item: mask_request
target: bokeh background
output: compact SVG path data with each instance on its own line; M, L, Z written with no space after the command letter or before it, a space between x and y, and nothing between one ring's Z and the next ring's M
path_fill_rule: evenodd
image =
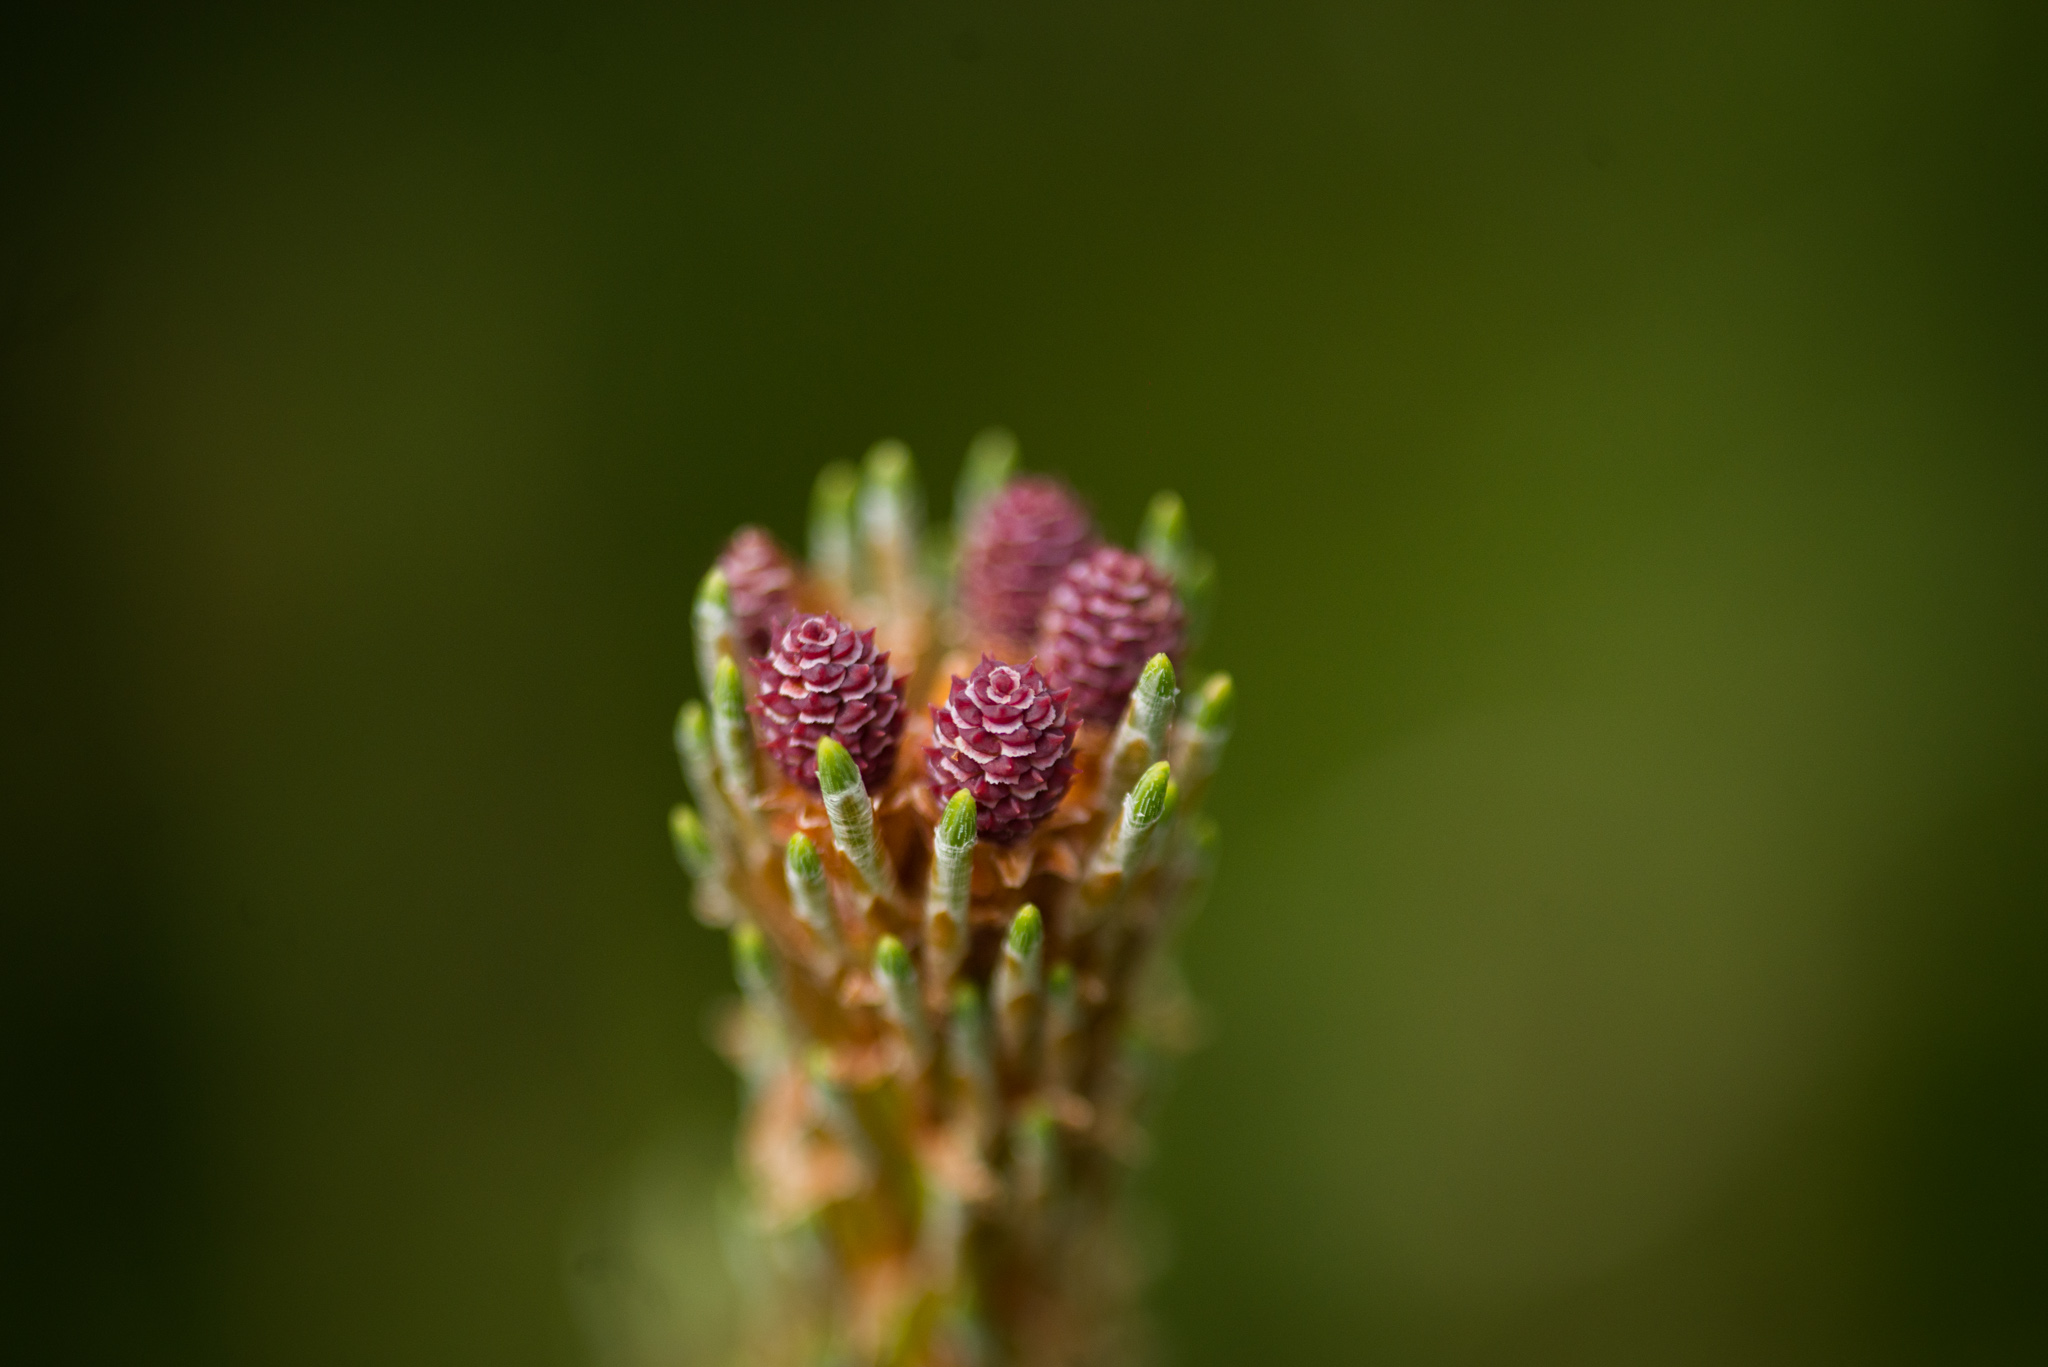
M910 441L941 506L969 435L1002 421L1126 537L1154 488L1178 488L1226 576L1211 658L1239 677L1243 718L1221 795L1226 867L1187 953L1215 1033L1183 1074L1144 1185L1169 1259L1152 1301L1178 1363L2012 1363L2048 1361L2048 470L2048 37L2040 6L1972 4L761 3L636 7L11 8L3 39L6 818L1 1331L16 1362L564 1365L599 1360L575 1286L578 1240L653 1207L677 1314L717 1318L716 1258L702 1237L734 1098L701 1028L726 979L720 940L690 923L662 821L680 789L666 733L690 682L686 598L726 530L751 518L794 538L814 468L891 434Z

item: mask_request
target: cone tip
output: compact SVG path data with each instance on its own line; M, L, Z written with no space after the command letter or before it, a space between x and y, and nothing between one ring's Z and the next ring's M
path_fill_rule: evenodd
M1221 729L1229 724L1234 708L1234 682L1228 673L1218 672L1205 681L1196 710L1195 721L1197 726L1209 730Z
M859 771L848 751L842 743L830 737L818 740L816 753L817 763L817 775L821 790L827 794L841 793L859 790L862 786Z
M909 477L912 469L912 457L908 446L898 439L885 439L875 443L866 453L865 462L867 476L878 484L891 485L901 483Z
M723 712L744 709L744 691L737 664L731 654L721 652L715 671L713 687L713 703Z
M956 849L974 843L978 819L978 807L973 794L963 787L948 800L940 822L940 839Z
M1176 671L1167 654L1159 653L1150 659L1142 672L1137 686L1138 690L1152 697L1171 697L1177 689Z
M820 502L835 503L850 499L857 484L858 477L853 465L844 461L834 461L823 467L817 476L814 487L815 494Z
M911 966L908 952L900 940L892 934L884 934L877 943L874 964L877 974L886 978L903 979L909 974Z
M1026 903L1020 910L1012 922L1008 935L1008 948L1018 956L1027 956L1040 947L1043 936L1043 920L1038 908L1033 904Z
M1167 788L1172 779L1169 762L1160 761L1148 768L1131 793L1132 815L1141 823L1149 824L1157 820L1165 805Z
M722 608L729 606L730 598L729 582L722 569L715 565L702 577L697 592L697 604Z
M809 837L801 831L792 835L787 843L785 859L787 870L807 882L822 881L824 875L821 862L815 846Z

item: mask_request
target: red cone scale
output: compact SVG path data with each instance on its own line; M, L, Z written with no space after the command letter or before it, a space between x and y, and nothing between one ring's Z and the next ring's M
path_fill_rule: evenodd
M1092 546L1096 537L1091 517L1075 495L1061 482L1039 476L1013 479L977 517L963 549L960 569L962 601L969 615L982 630L1004 640L1028 643L1033 637L1046 596L1064 568Z
M794 610L792 595L797 573L791 561L772 535L760 527L748 526L737 530L715 562L727 580L737 650L748 658L764 655Z
M977 835L996 844L1009 844L1025 837L1057 807L1075 775L1071 752L1079 723L1068 719L1068 690L1055 690L1033 663L1018 667L984 656L966 680L954 675L947 704L932 707L933 735L926 757L929 781L942 803L965 787L977 801Z
M1169 579L1142 556L1107 545L1068 566L1050 593L1040 624L1038 656L1053 679L1072 688L1072 710L1083 718L1115 724L1149 658L1162 652L1177 661L1183 641L1184 613Z
M871 790L886 780L892 771L905 718L902 703L905 681L893 677L886 652L875 651L872 629L861 633L828 613L791 620L772 651L755 662L760 688L751 708L759 720L763 744L793 781L815 792L818 788L816 751L819 740L829 735L845 746Z

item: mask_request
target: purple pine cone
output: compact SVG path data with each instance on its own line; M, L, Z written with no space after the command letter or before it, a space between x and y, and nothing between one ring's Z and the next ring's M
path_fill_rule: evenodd
M1047 594L1064 568L1094 545L1095 531L1088 511L1062 482L1044 477L1026 477L1013 480L977 516L962 551L960 578L963 605L972 619L985 631L1003 640L1030 642Z
M1019 668L984 656L966 680L954 675L947 704L932 707L933 737L925 756L930 784L943 803L964 787L972 793L977 805L977 830L980 838L999 844L1011 844L1027 835L1059 806L1075 774L1071 754L1079 722L1068 719L1068 689L1054 690L1034 663Z
M746 658L763 656L794 611L792 591L797 575L790 558L771 534L758 526L745 526L735 532L715 562L726 578L734 623L735 651Z
M760 687L750 708L759 720L763 743L793 782L818 791L816 748L819 740L828 736L844 744L870 790L889 779L906 717L902 704L906 681L892 677L887 653L874 650L872 629L861 633L828 613L791 620L771 653L755 661Z
M1131 692L1150 657L1161 652L1177 660L1183 641L1185 613L1169 579L1142 556L1107 545L1068 566L1050 592L1039 626L1038 655L1054 679L1072 687L1072 709L1082 717L1113 725L1120 717Z

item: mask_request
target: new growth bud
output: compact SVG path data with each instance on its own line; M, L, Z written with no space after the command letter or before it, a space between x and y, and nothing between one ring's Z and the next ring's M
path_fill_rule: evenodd
M1163 761L1150 766L1125 802L1121 824L1129 833L1148 833L1159 820L1165 809L1168 790L1171 784L1170 764Z
M845 462L836 462L822 469L814 485L809 520L808 559L813 572L819 579L845 593L853 590L854 544L854 505L859 479L853 467Z
M779 1001L774 961L761 931L751 923L743 922L731 931L731 945L735 978L750 1006L771 1016L779 1014Z
M995 1133L1000 1116L1000 1098L996 1082L981 994L971 983L962 983L954 991L947 1020L947 1052L958 1095L958 1102L968 1113L973 1131L981 1145L985 1147Z
M991 427L976 435L970 443L956 486L954 505L955 537L964 544L979 514L987 503L1001 492L1012 475L1018 456L1018 444L1013 434L1001 427Z
M1192 652L1201 646L1214 619L1217 584L1217 567L1214 558L1206 552L1194 551L1189 553L1175 584L1185 611L1184 651Z
M1234 684L1228 673L1217 673L1209 677L1202 687L1189 722L1181 728L1175 760L1177 771L1186 784L1192 803L1198 804L1217 768L1230 735L1234 711Z
M1170 491L1163 491L1155 496L1148 507L1139 535L1138 546L1141 553L1170 578L1178 578L1182 571L1189 548L1185 505L1178 495Z
M732 619L728 581L723 571L715 565L700 581L692 609L692 627L700 685L705 697L711 697L715 684L717 662L721 653L731 649Z
M878 941L873 966L874 976L882 992L882 1013L902 1032L921 1068L932 1054L932 1038L920 996L915 970L907 950L895 936L886 934Z
M1202 688L1194 715L1194 723L1197 728L1212 734L1227 734L1234 714L1234 685L1230 674L1220 672L1209 677Z
M719 777L719 764L710 714L704 705L692 700L679 710L673 738L684 773L713 845L730 855L739 831L753 832L752 809L732 803Z
M692 879L701 883L716 875L717 857L697 812L686 804L677 804L671 809L669 825L673 846L679 862Z
M1048 974L1046 992L1046 1070L1048 1083L1057 1090L1072 1093L1078 1089L1082 1047L1083 1021L1072 965L1063 962L1054 966Z
M1036 963L1043 942L1043 927L1042 916L1035 905L1025 904L1013 919L1006 940L1006 954L1020 963ZM1035 968L1030 979L1036 981Z
M1148 662L1134 689L1123 719L1112 742L1110 773L1103 790L1104 802L1119 801L1149 764L1165 756L1167 733L1172 721L1178 692L1175 669L1167 656L1159 653Z
M730 829L724 824L725 805L716 780L716 765L707 710L700 702L692 701L680 707L673 733L674 742L686 781L704 817L716 829Z
M678 804L671 809L669 825L672 843L677 859L692 879L696 914L701 923L715 927L730 926L736 918L734 900L725 879L724 859L695 810L686 804Z
M935 984L942 985L951 979L967 949L967 932L976 830L977 806L971 793L962 788L948 801L934 835L933 860L926 901L925 946L927 973Z
M858 515L862 538L877 585L901 611L914 607L917 596L915 582L924 517L922 491L916 480L910 452L900 441L879 441L866 456L858 498Z
M839 929L824 868L814 845L805 834L798 832L791 836L786 846L784 866L785 881L795 915L816 938L822 950L835 954L840 944Z
M937 830L940 847L953 851L971 851L977 839L977 806L971 794L963 789L953 795L944 808Z
M1153 834L1167 808L1171 771L1169 763L1162 760L1148 769L1124 800L1116 823L1099 848L1090 871L1091 881L1106 879L1113 885L1127 882L1143 868Z
M1036 1032L1042 987L1043 922L1037 906L1026 904L1012 921L996 971L994 981L998 1036L1005 1063L1012 1069L1027 1069Z
M1165 654L1156 654L1148 661L1133 692L1127 718L1132 734L1141 737L1155 754L1162 751L1167 728L1171 721L1178 694L1176 674L1171 661Z
M862 783L858 767L844 747L834 739L827 738L819 742L817 754L817 778L821 791L827 793L851 791Z
M909 448L899 441L885 439L871 447L866 456L859 496L859 512L862 531L872 543L883 544L915 537L922 522L922 501Z
M756 787L753 737L747 714L745 692L737 666L729 655L721 655L716 665L712 694L712 740L728 793L737 811L750 812Z
M1212 616L1216 583L1216 565L1212 556L1195 548L1190 540L1185 507L1177 495L1163 491L1152 500L1139 539L1140 552L1171 579L1184 609L1183 650L1192 654L1204 639Z
M854 867L871 894L883 898L894 897L896 885L893 868L886 849L877 839L872 807L858 768L844 746L828 737L817 742L816 762L818 782L836 845Z
M1057 1131L1051 1112L1044 1104L1035 1102L1021 1110L1012 1132L1011 1145L1014 1157L1014 1179L1013 1196L1018 1205L1028 1211L1043 1205L1052 1194L1058 1178L1058 1154Z

